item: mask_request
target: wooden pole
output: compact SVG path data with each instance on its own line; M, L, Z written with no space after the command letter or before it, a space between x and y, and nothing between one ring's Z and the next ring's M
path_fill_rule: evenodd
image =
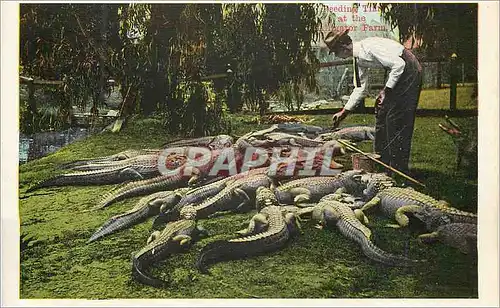
M456 110L457 96L457 65L456 60L457 56L454 52L451 56L450 65L450 111L453 111L452 112Z
M369 155L369 153L366 153L358 149L349 143L343 140L338 140L338 142L342 144L348 148L349 149L359 153L381 165L390 170L398 174L414 183L419 185L423 187L427 187L424 184L411 177L400 171Z

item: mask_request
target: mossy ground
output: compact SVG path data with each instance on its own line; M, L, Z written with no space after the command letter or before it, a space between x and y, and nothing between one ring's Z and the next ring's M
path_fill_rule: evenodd
M151 220L114 234L94 243L86 244L87 240L95 230L111 216L131 208L139 197L118 202L101 211L83 212L96 204L114 185L79 187L42 188L26 199L24 191L32 184L64 170L57 169L60 164L74 160L112 154L128 148L156 148L169 139L160 121L152 118L132 121L118 134L104 133L70 145L47 157L20 166L20 199L19 204L21 232L34 238L21 254L20 281L20 298L25 299L56 298L102 299L115 298L398 298L476 298L478 294L477 263L473 257L462 254L455 249L437 243L430 245L419 244L415 237L423 230L417 225L405 230L397 230L383 227L392 220L379 216L376 210L369 213L375 243L386 251L428 261L425 265L409 269L391 268L371 261L364 256L358 246L344 237L336 230L318 230L310 223L303 223L303 234L289 243L287 247L275 253L247 259L218 263L211 267L212 275L200 275L194 267L196 257L204 245L213 240L233 237L235 231L244 228L253 213L239 214L230 213L199 221L210 233L210 237L197 242L187 253L176 255L159 264L153 271L155 275L171 281L168 288L158 289L140 284L131 279L131 254L142 247L151 232ZM451 139L437 127L443 118L417 117L415 127L411 162L416 177L428 186L424 189L418 189L435 197L447 200L454 206L464 210L477 211L477 178L471 177L466 170L454 171L455 149ZM267 125L251 125L242 123L243 116L234 116L233 134L239 135ZM374 115L351 115L345 124L374 124ZM331 115L315 116L312 125L328 126ZM477 118L462 118L460 123L476 126ZM338 160L349 168L349 156ZM371 142L359 145L366 150L371 149Z

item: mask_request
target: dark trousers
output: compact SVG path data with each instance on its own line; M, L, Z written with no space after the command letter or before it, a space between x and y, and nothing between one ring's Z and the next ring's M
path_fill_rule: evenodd
M406 63L404 71L393 90L389 93L387 93L381 108L378 110L376 118L376 129L374 145L374 151L380 155L382 161L394 168L406 173L408 173L408 168L414 124L416 110L420 94L422 77L422 68L415 56L408 50L405 49L401 57L405 60Z

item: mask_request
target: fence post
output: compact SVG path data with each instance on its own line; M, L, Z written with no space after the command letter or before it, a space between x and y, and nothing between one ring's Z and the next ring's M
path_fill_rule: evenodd
M457 65L456 60L457 56L454 52L451 56L450 65L450 111L455 111L456 109L457 89Z
M436 87L437 89L441 89L442 85L442 66L441 61L438 61L437 64L437 72L436 83Z

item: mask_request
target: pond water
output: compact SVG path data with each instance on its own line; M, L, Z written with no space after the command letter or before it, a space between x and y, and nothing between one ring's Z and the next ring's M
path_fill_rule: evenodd
M19 137L19 164L27 163L25 162L42 157L54 152L71 143L82 139L88 137L91 133L88 128L70 128L66 130L57 132L55 131L41 132L28 136L21 133Z

